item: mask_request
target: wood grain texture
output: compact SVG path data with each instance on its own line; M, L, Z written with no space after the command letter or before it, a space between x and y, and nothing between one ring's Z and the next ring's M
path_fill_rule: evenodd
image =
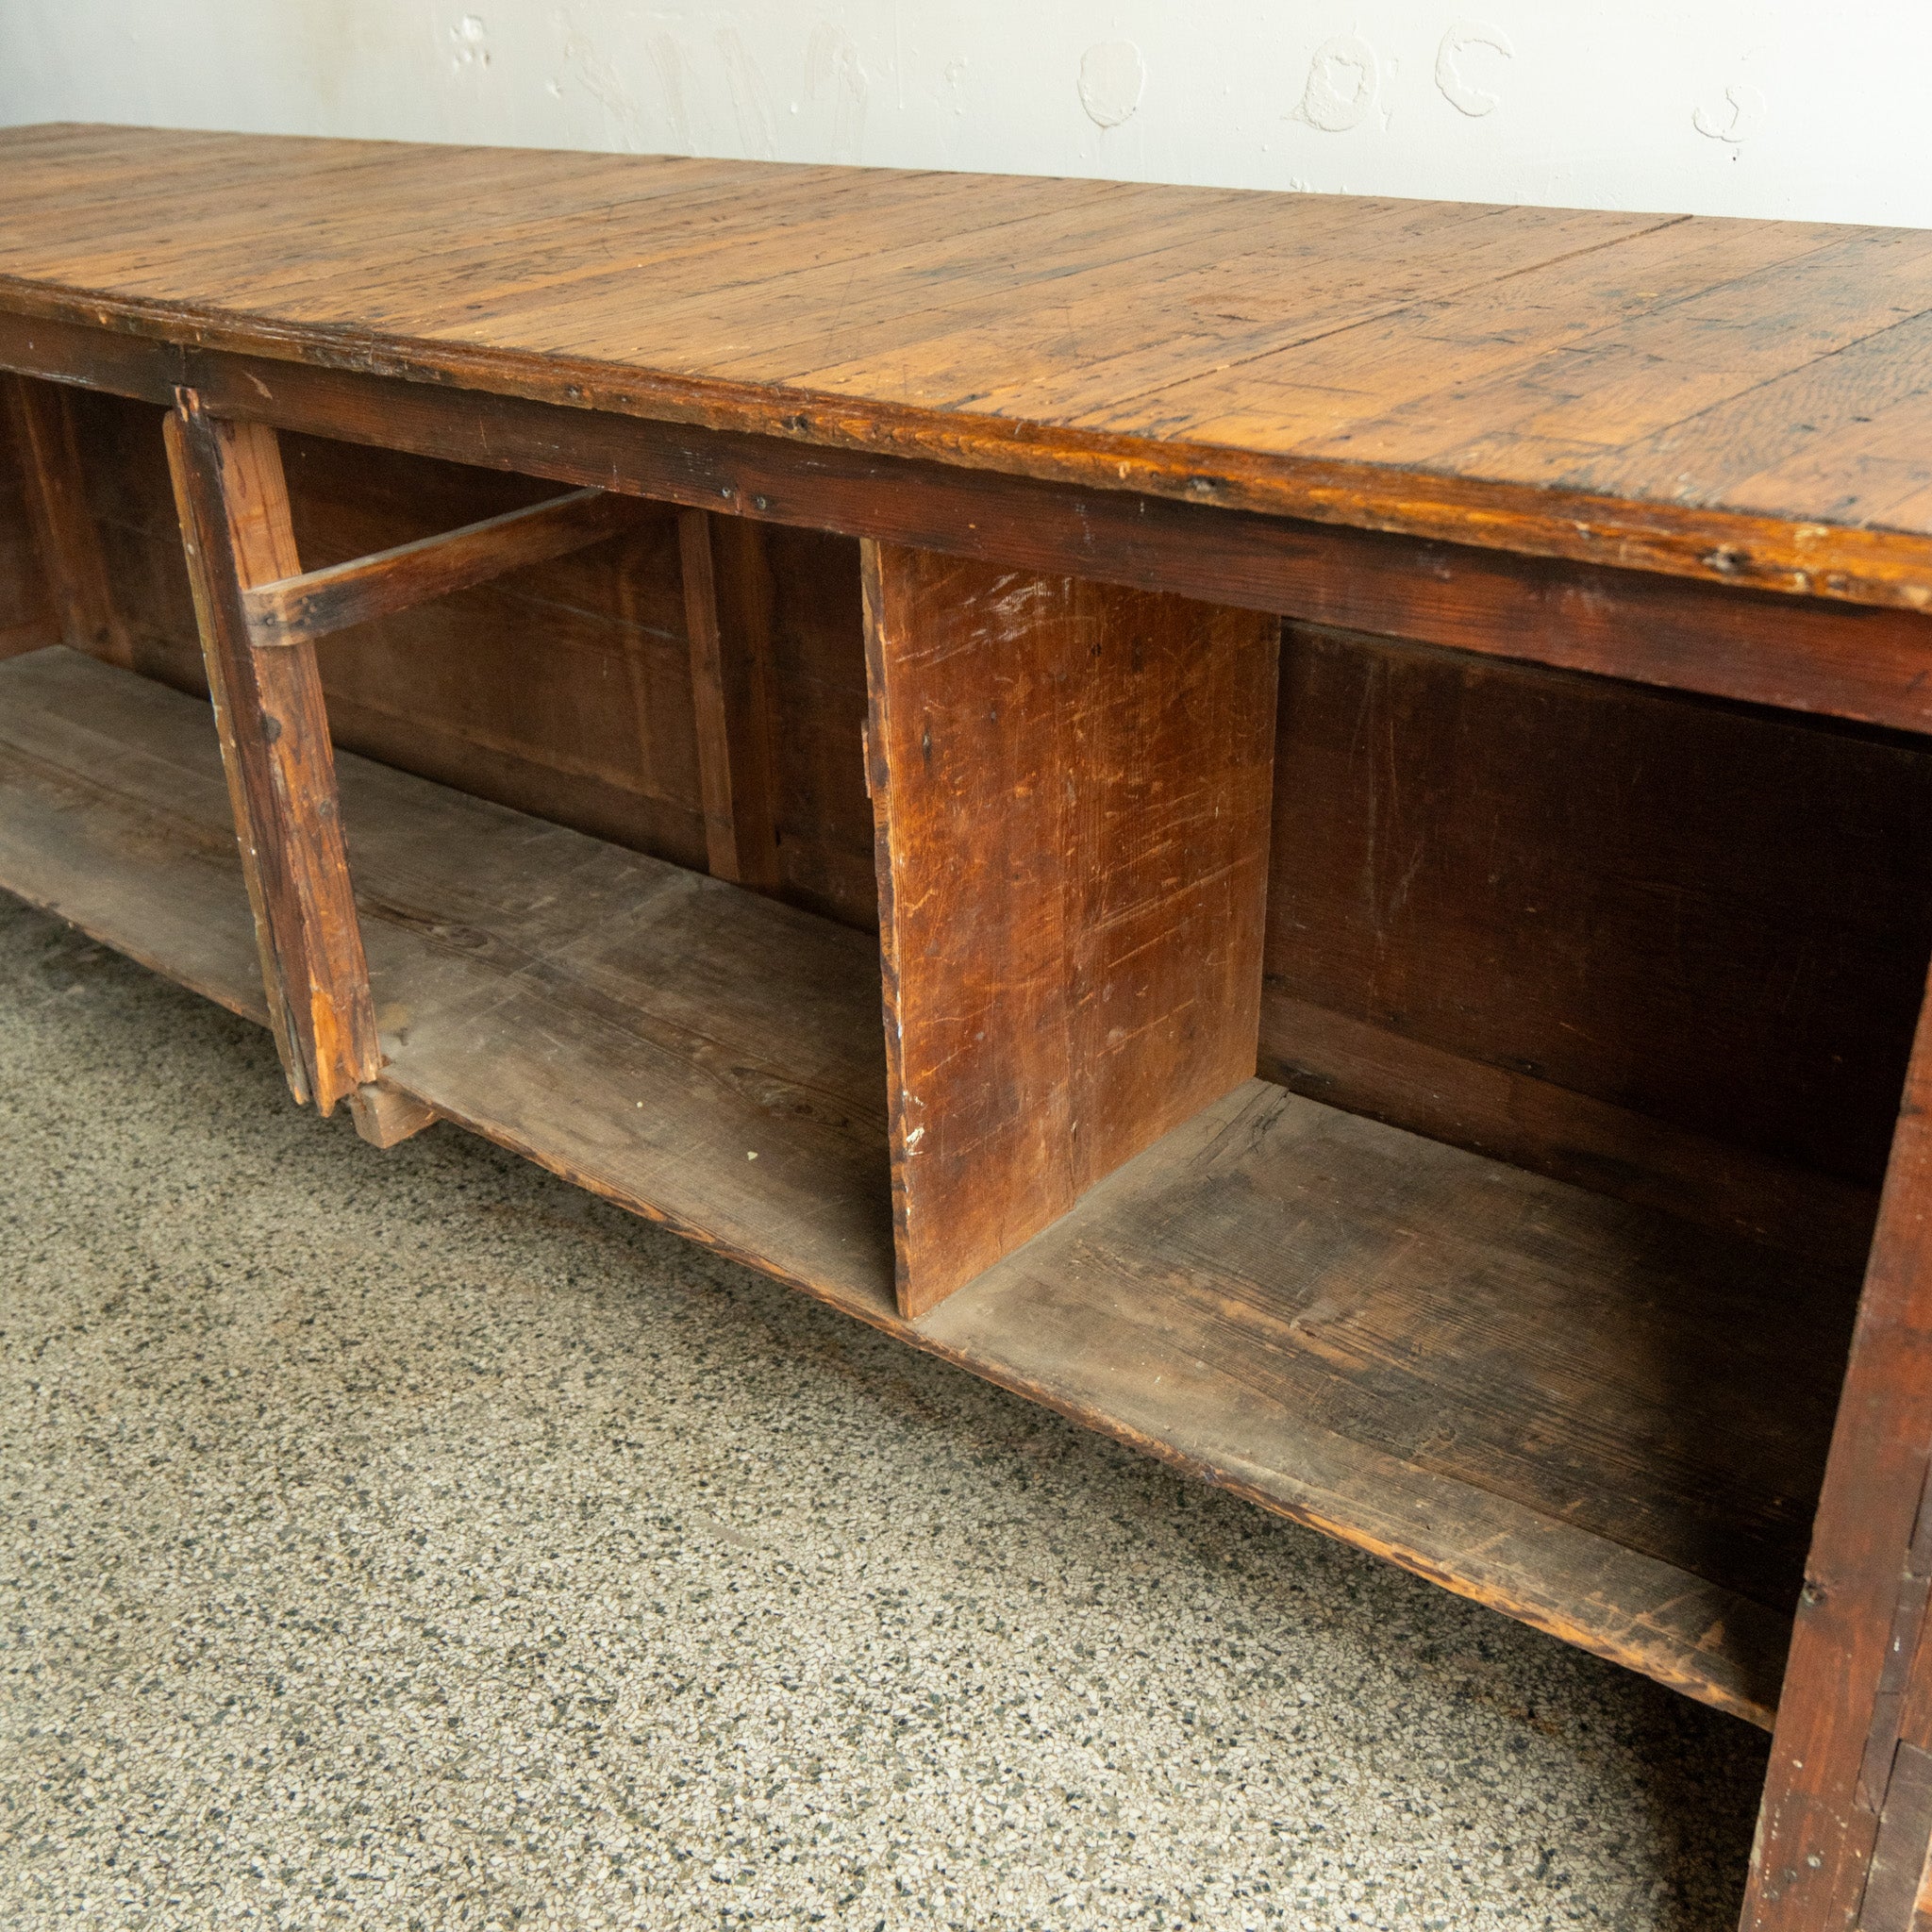
M915 1325L925 1340L1133 1442L1187 1445L1188 1465L1232 1489L1740 1715L1765 1724L1774 1706L1857 1282L1856 1271L1818 1268L1325 1108L1258 1081L1245 1084L1101 1183L1067 1216Z
M876 946L870 938L745 891L345 754L338 774L384 1050L381 1088L514 1149L608 1198L875 1318L891 1310L891 1252ZM217 742L206 704L56 649L0 665L0 883L260 1024L267 1017Z
M62 642L125 667L131 666L131 648L107 577L98 533L91 513L67 390L24 377L7 381L7 408L27 518Z
M892 1175L902 1312L918 1315L1063 1212L1098 1178L1252 1074L1256 1057L1277 626L1245 612L966 563L923 552L868 544L864 559L871 708L868 759L878 828L878 875L893 1129Z
M1734 589L1622 568L1495 555L1477 546L1479 527L1444 528L1461 541L1426 541L1129 492L1115 479L1091 487L634 418L345 371L184 348L72 324L25 321L0 308L0 362L158 401L185 380L225 416L686 505L1178 594L1700 692L1920 731L1932 728L1932 618L1907 610Z
M0 136L0 174L12 217L0 242L0 304L36 321L71 319L163 341L357 367L582 407L1507 549L1921 608L1932 602L1932 494L1918 462L1932 240L1909 231L1062 181L51 126ZM420 208L453 212L425 248Z
M642 1212L692 1207L687 1229L786 1275L836 1307L1141 1449L1757 1723L1769 1721L1857 1277L1618 1203L1247 1082L1102 1181L1049 1230L915 1323L894 1311L887 1235L883 1073L872 945L859 935L347 756L340 773L395 1077L487 1134ZM259 1020L267 1018L207 707L58 649L0 665L0 882Z
M1928 1491L1928 1445L1932 1445L1932 1001L1928 1001L1913 1047L1793 1635L1787 1690L1774 1737L1743 1920L1750 1932L1814 1932L1856 1924L1907 1700L1896 1694L1891 1658L1916 1650L1915 1632L1899 1626L1902 1603L1924 1618L1925 1557L1919 1531Z
M1669 1131L1734 1148L1764 1174L1793 1168L1874 1191L1882 1177L1932 941L1932 758L1923 742L1843 729L1326 627L1291 625L1285 638L1266 968L1272 995L1461 1059L1500 1108L1504 1076L1527 1108L1562 1090L1659 1125L1652 1150L1629 1149L1653 1174L1670 1169ZM1320 1078L1323 1058L1287 1035L1264 1033L1264 1052ZM1302 1091L1348 1104L1303 1078ZM1617 621L1641 627L1641 607Z
M550 560L606 540L638 521L638 508L628 500L596 490L584 490L338 564L243 590L242 606L258 648L311 642L341 629L375 620L472 587L508 572Z
M300 567L275 434L258 425L232 425L208 416L186 391L166 429L182 533L236 825L254 909L269 1006L292 1091L324 1113L377 1074L380 1063L366 963L347 870L327 721L312 645L259 651L251 642L243 594L250 586L299 575Z
M781 874L776 844L773 644L774 588L759 529L696 509L679 514L679 536L698 758L711 874L766 891L777 888Z
M22 452L17 449L10 409L0 408L0 659L62 641L61 628L34 535Z

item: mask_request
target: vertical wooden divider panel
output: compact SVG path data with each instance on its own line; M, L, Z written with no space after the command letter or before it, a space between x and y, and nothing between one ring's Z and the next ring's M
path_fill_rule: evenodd
M242 599L244 589L300 574L275 433L265 425L221 421L206 414L192 391L184 391L165 428L189 571L276 1040L294 1096L313 1100L323 1114L375 1077L381 1064L368 972L348 870L325 704L312 643L253 647Z
M677 517L708 869L714 875L770 892L780 884L775 828L772 703L772 587L761 528L748 521L686 508Z
M17 375L7 380L8 412L36 545L64 641L69 647L94 655L126 669L134 667L130 639L113 602L98 534L86 494L67 387Z
M1272 617L870 541L862 549L871 708L866 756L874 807L885 988L898 1294L903 1314L917 1317L1066 1211L1091 1185L1256 1071L1279 625Z

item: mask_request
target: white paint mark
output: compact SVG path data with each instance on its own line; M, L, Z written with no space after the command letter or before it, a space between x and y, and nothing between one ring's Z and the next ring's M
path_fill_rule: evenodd
M1089 118L1103 130L1121 125L1136 112L1146 82L1144 65L1139 47L1129 42L1097 42L1087 49L1081 59L1078 85L1079 98Z
M1465 69L1464 57L1472 48L1485 48L1505 60L1514 59L1514 47L1507 34L1499 27L1484 23L1458 21L1446 31L1439 46L1435 68L1435 84L1447 102L1470 119L1490 115L1500 104L1500 95L1474 84Z
M775 146L773 116L761 72L735 25L719 29L715 40L724 61L731 102L738 127L743 158L774 159Z
M464 15L449 31L449 37L454 48L451 58L452 70L459 72L466 67L487 68L491 63L491 52L488 46L486 23L477 15Z
M859 48L848 33L829 23L821 23L812 34L807 53L807 96L813 101L830 98L832 125L827 158L834 162L855 163L859 160L870 82L861 63Z
M1311 58L1304 94L1292 116L1324 132L1344 132L1356 127L1370 113L1378 85L1377 58L1369 43L1357 34L1338 35L1324 42Z
M913 1129L905 1136L905 1150L908 1156L914 1152L925 1130L923 1125Z
M647 42L647 49L664 98L667 128L671 138L670 145L677 152L690 153L695 148L685 95L685 66L682 52L676 41L667 33L658 33Z
M1726 87L1723 92L1729 111L1710 110L1701 105L1693 110L1692 122L1696 131L1707 138L1735 145L1752 137L1758 131L1767 113L1766 98L1757 88L1747 83L1736 83Z

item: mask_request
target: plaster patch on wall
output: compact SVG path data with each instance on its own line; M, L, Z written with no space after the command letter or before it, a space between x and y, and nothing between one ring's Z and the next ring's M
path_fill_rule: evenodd
M746 158L770 159L776 158L774 116L760 70L736 26L726 26L717 31L716 43L724 59L730 100L739 131L741 156Z
M491 58L488 43L486 23L478 16L471 14L462 17L449 29L449 39L452 43L451 65L453 70L459 73L466 68L488 68Z
M1487 116L1500 105L1500 95L1473 83L1464 58L1472 48L1486 48L1505 61L1514 58L1514 47L1502 28L1482 23L1458 21L1446 31L1439 46L1435 68L1435 84L1445 99L1461 113L1473 119Z
M1091 44L1081 58L1078 84L1079 98L1089 118L1103 130L1121 125L1135 113L1144 90L1145 68L1139 47L1130 42L1117 42Z
M813 31L807 52L807 96L815 102L828 98L832 106L828 158L836 162L855 163L859 160L870 82L861 63L859 48L848 33L829 23L822 23Z
M1318 47L1311 58L1303 97L1292 116L1324 132L1345 132L1359 125L1373 107L1378 84L1377 58L1369 43L1357 35L1348 34L1332 37Z
M1693 111L1692 124L1697 132L1710 139L1734 145L1748 140L1758 131L1769 108L1762 92L1748 83L1735 83L1724 88L1723 107L1699 105Z

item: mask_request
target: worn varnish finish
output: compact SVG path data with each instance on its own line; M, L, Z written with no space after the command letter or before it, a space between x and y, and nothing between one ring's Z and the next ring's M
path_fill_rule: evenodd
M867 545L864 572L872 706L867 754L876 816L901 1310L917 1316L1066 1211L1096 1179L1253 1074L1257 1046L1277 625L1243 612L969 563L895 546Z
M1932 239L1890 231L869 172L53 128L0 134L0 368L98 391L17 391L0 478L6 652L54 637L195 688L179 567L158 542L142 410L166 410L242 857L214 841L144 696L98 700L131 730L110 775L85 755L98 668L19 658L41 711L0 757L0 865L18 889L276 1026L292 1083L383 1145L446 1115L1035 1397L1740 1714L1780 1723L1746 1923L1768 1928L1913 1923L1932 1829L1922 1341L1922 1069L1888 1131L1927 957L1925 778L1932 703L1932 483L1923 460ZM1776 1676L1861 1256L1879 1220L1787 1686ZM627 499L610 541L541 561L515 538L583 513L529 507L558 486ZM345 758L353 902L329 763L338 736L498 805ZM1277 715L1248 650L1286 618L1288 674ZM251 893L267 1000L231 986ZM224 896L190 931L161 894ZM1376 1124L1249 1080L1261 1070Z
M1916 380L1932 240L1908 231L1057 181L53 126L9 131L0 148L13 215L0 242L6 307L181 342L358 365L578 406L1433 537L1911 608L1932 604L1932 491L1912 456L1927 408ZM434 246L424 245L424 206L447 210Z

